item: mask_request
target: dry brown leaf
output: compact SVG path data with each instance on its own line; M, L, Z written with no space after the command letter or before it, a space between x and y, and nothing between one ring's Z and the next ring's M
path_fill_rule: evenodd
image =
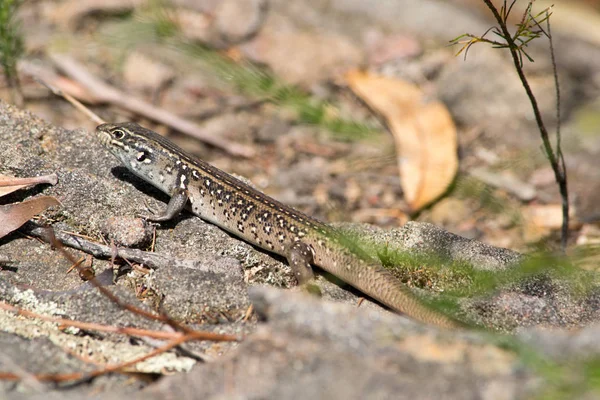
M523 208L522 212L526 221L538 227L553 230L561 229L562 223L562 204L534 204Z
M600 226L593 224L582 224L576 243L577 246L600 246ZM600 267L600 261L596 264ZM600 257L600 254L597 255Z
M0 175L0 197L1 197L22 188L37 184L46 183L53 185L57 183L58 179L56 174L47 175L35 177L21 178Z
M49 196L42 196L18 203L17 203L0 206L0 238L17 229L34 216L52 206L59 206L60 204L56 198Z
M406 200L413 211L417 211L433 201L444 193L453 180L458 168L456 128L446 107L440 102L426 100L424 95L418 87L410 83L397 79L373 75L358 71L351 71L345 76L352 90L376 111L382 115L387 121L396 143L401 180Z
M553 231L561 230L562 224L562 204L533 204L522 208L521 210L523 218L523 233L524 239L528 242L535 242L547 236ZM569 229L576 229L582 224L575 218L575 213L572 207L570 210L570 218Z

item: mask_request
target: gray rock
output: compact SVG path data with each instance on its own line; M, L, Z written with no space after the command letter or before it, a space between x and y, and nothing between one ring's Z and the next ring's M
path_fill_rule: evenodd
M516 265L523 260L523 256L517 252L488 245L478 241L464 238L446 231L432 224L410 221L401 228L391 231L391 250L404 251L408 250L415 253L432 254L441 259L447 259L453 262L465 262L472 265L475 269L486 270L500 270Z
M173 271L166 268L155 270L150 279L154 284L148 286L157 291L163 296L162 307L170 316L182 321L193 321L211 311L221 312L228 310L238 317L244 313L250 304L247 298L247 291L241 264L236 260L229 257L219 257L209 254L205 254L194 263L194 267L183 271Z
M429 399L438 397L462 399L489 398L524 398L532 393L535 381L530 373L522 371L518 362L511 353L466 335L456 335L423 328L397 316L356 310L349 306L320 302L300 295L267 288L252 288L251 297L258 313L268 322L245 341L234 354L216 363L199 366L189 374L168 378L143 392L144 399L157 399L169 395L179 398L277 398L286 399L297 398L326 399L334 398L355 399L373 398L384 399Z
M475 240L465 238L449 232L430 223L409 221L403 227L387 231L376 227L368 227L364 225L343 223L335 225L344 231L359 237L361 241L380 248L385 248L389 251L401 254L406 253L418 256L428 256L441 262L450 263L467 263L479 270L502 270L516 265L525 259L522 254L507 249L495 247Z
M90 372L94 369L82 361L68 354L60 347L47 338L42 337L30 339L24 338L17 334L0 332L0 347L2 351L0 355L0 369L4 372L10 372L23 379L19 381L4 379L0 380L0 391L5 392L9 391L42 392L49 390L53 385L35 379L33 375L37 373L62 373L69 372L73 373L81 371Z
M234 0L224 0L216 7L215 14L215 26L220 35L222 40L229 44L239 42L249 38L257 32L261 28L267 12L268 2L265 0L250 0L241 2Z
M596 323L577 331L551 330L545 330L537 328L523 329L518 332L518 337L526 344L546 355L554 359L565 360L576 358L582 359L599 357L600 353L600 343L598 340L600 333L600 324Z

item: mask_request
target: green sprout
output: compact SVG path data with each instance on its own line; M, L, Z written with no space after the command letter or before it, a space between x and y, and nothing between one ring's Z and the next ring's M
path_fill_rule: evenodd
M2 0L0 3L0 64L3 68L6 81L11 89L12 102L22 106L23 99L18 78L17 69L17 62L24 50L22 37L19 31L19 25L15 18L16 12L22 1L20 0Z

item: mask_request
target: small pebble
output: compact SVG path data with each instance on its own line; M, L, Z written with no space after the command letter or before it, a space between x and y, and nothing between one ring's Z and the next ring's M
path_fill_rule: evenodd
M151 242L152 236L152 229L143 219L134 217L120 216L108 218L102 229L104 234L108 236L109 240L113 239L116 245L127 247L135 247L139 248L147 245Z

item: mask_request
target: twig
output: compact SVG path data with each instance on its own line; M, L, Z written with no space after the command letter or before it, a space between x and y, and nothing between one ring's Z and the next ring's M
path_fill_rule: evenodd
M67 273L66 271L65 275L71 274L69 273L74 269L75 269L79 266L85 261L85 257L81 257L80 259L76 261L76 263L72 265L72 266L68 268Z
M250 304L250 305L247 309L245 314L242 320L242 322L246 322L250 319L254 312L254 309L253 304Z
M19 315L55 323L66 326L70 326L84 330L91 330L101 332L115 333L141 337L147 337L164 340L177 340L185 337L200 340L223 341L239 341L238 337L230 335L199 331L190 331L190 333L158 331L127 327L110 326L94 323L89 323L43 315L16 307L4 302L0 302L0 309L7 311L13 312Z
M149 252L137 249L123 248L115 247L114 250L109 246L83 239L80 235L73 234L62 231L55 233L55 237L61 244L84 252L98 258L104 258L108 259L114 256L125 259L154 268L169 267L193 269L196 261L192 259L175 259L163 256L157 253ZM51 242L47 237L47 228L42 227L30 224L21 229L26 234Z
M89 240L94 240L94 238L88 235L85 235L74 232L63 230L61 231L63 233L77 237L78 237Z
M72 96L56 87L53 86L39 77L34 77L34 79L44 86L46 87L56 95L64 98L70 103L77 109L89 117L93 121L97 124L101 124L107 122L93 112Z
M207 332L192 332L174 339L165 345L159 348L154 350L147 354L136 358L132 360L115 365L109 366L86 374L81 372L60 374L36 374L31 376L39 381L45 381L62 382L76 380L81 380L86 381L92 378L107 374L113 372L128 372L123 369L163 353L188 341L202 339L201 335ZM0 372L0 379L9 380L19 380L23 377L14 373Z
M179 323L171 318L165 313L158 315L147 311L140 308L124 302L112 293L111 291L104 287L97 277L95 277L87 281L96 288L106 297L115 304L123 309L127 310L148 319L165 323L169 325L174 329L188 333L193 330ZM63 256L73 264L77 262L76 258L64 249L62 242L57 239L54 232L51 228L35 227L37 228L30 228L29 232L32 236L36 236L48 242L62 253ZM81 241L88 242L76 237L74 242ZM82 272L82 266L77 266L78 272ZM103 247L107 246L99 245Z
M21 178L17 177L12 177L4 176L0 175L0 187L10 186L25 185L37 184L44 183L55 185L58 181L57 175L53 173L54 174L45 175L41 176Z
M167 323L177 332L152 331L144 329L109 326L93 323L88 323L60 318L46 316L12 306L4 302L0 302L0 309L16 313L18 315L41 319L47 321L82 329L116 333L161 339L171 339L169 343L145 355L130 361L96 370L90 373L44 374L31 375L30 379L35 379L39 381L49 381L60 382L78 380L86 381L92 378L112 372L121 372L128 367L169 350L191 340L234 341L240 341L239 337L232 335L218 334L210 332L196 331L178 323L163 313L158 316L136 307L123 302L99 282L97 278L93 278L89 282L111 301L120 307L149 319ZM36 227L29 229L30 235L40 237L49 242L63 254L71 263L76 264L77 260L62 247L62 243L55 237L52 229ZM0 372L0 379L9 380L22 380L27 375L10 372ZM76 242L85 242L86 247L94 243L60 232L62 239L72 238ZM111 249L103 245L96 245L101 250L111 253ZM81 266L75 265L80 272Z
M88 380L92 378L112 372L123 372L124 369L147 359L163 353L188 341L195 340L228 341L240 341L239 337L232 335L214 333L210 332L189 330L184 333L178 332L155 331L151 330L126 327L107 326L95 323L88 323L43 315L15 307L4 302L0 302L0 309L15 313L19 315L55 323L62 325L75 327L80 329L123 334L164 340L167 339L171 341L163 346L145 355L120 364L105 367L89 373L47 374L32 374L0 372L0 379L9 380L21 380L25 378L32 380L61 382L75 380Z
M109 258L113 260L117 256L128 261L131 260L152 267L167 267L194 268L195 260L173 259L158 254L135 249L120 248L108 246L88 241L82 238L66 234L62 232L55 233L52 229L29 224L22 228L26 233L50 243L59 250L72 264L76 264L77 260L62 247L63 245L83 251L96 257ZM134 306L123 302L110 291L103 286L97 276L87 281L91 284L117 305L122 308L140 315L148 319L159 321L167 324L176 329L187 333L191 332L190 328L180 324L162 311L160 315L156 315ZM79 265L75 266L81 274L83 267Z
M19 381L30 387L34 391L37 393L44 393L44 387L36 377L32 374L24 370L18 363L14 361L4 352L0 352L0 364L6 368L12 371L18 377Z
M108 366L103 369L93 372L82 377L81 379L85 381L91 378L113 372L122 371L128 367L136 364L163 353L180 345L188 341L196 339L194 332L173 340L165 345L156 349L149 353L145 355L136 358L130 361L119 364L112 366Z
M561 131L560 92L557 69L552 35L551 32L550 19L546 19L547 25L547 35L549 42L551 61L553 67L553 71L556 93L556 144L557 154L562 172L563 184L559 184L562 201L562 208L563 218L561 230L561 244L563 251L566 247L567 243L569 219L569 203L567 169L561 145Z
M194 123L123 92L105 83L94 76L75 60L65 55L50 54L50 58L59 69L68 76L81 84L96 98L141 115L149 119L162 123L211 145L219 148L235 156L252 157L255 153L253 149L247 146L231 142L222 138L211 136L204 132Z
M49 86L57 89L63 93L67 93L72 96L88 104L97 104L102 103L79 84L58 74L53 70L36 63L25 60L19 61L19 69L20 73L30 76L35 80L36 80L53 91Z

